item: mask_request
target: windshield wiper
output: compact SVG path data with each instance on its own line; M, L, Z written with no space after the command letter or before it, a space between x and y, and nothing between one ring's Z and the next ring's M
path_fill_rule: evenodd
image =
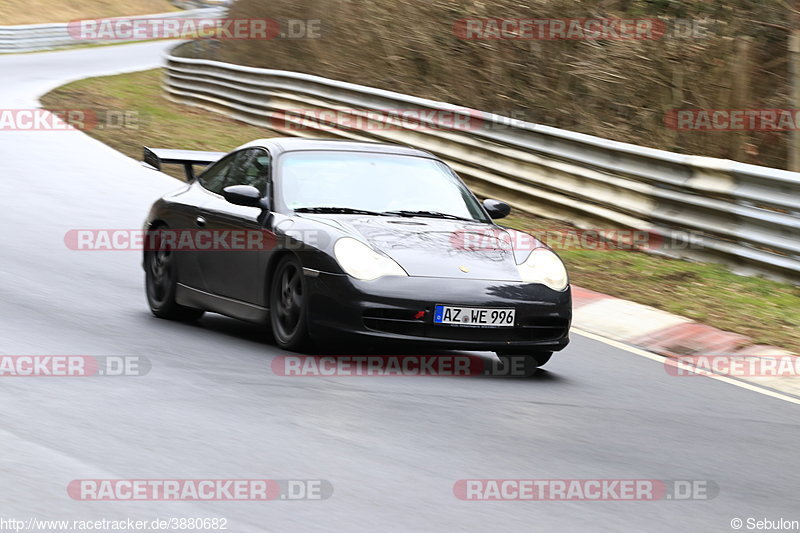
M405 210L400 210L396 211L387 211L382 214L409 217L420 217L437 218L457 220L475 221L476 220L441 212L420 210L419 211Z
M363 215L388 216L383 213L375 212L367 210L345 207L323 206L317 207L303 207L294 209L295 212L302 213L331 214L359 214Z
M318 206L316 207L301 207L293 210L297 213L336 214L354 214L378 216L422 217L472 221L476 220L441 212L420 210L419 211L409 210L402 210L381 212L377 212L355 208L331 206Z

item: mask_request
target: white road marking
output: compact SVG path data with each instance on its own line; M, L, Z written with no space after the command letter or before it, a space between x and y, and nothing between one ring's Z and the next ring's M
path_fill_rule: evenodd
M572 326L571 331L577 334L606 344L625 351L659 362L663 363L668 360L675 361L667 357L650 352L643 349L631 346L624 343L582 330ZM704 376L730 384L768 396L786 401L791 403L800 405L800 398L784 394L774 390L762 387L743 381L723 375L703 372ZM691 370L695 367L676 362L676 367Z

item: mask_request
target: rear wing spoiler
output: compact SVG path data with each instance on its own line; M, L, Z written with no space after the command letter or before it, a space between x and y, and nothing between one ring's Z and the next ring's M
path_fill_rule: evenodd
M225 152L197 151L188 150L166 149L149 148L145 146L143 152L143 162L146 166L155 170L161 170L162 165L167 164L174 164L183 165L187 182L195 180L194 165L206 166L219 160L227 153Z

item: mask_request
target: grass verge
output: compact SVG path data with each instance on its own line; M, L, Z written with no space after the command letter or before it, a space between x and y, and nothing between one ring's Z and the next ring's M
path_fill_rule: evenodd
M45 95L41 100L44 107L52 110L67 109L93 110L100 118L111 112L129 114L133 118L119 127L110 127L101 123L99 127L86 131L89 135L130 157L141 161L143 146L197 150L228 151L254 139L275 136L270 130L240 123L219 114L188 106L173 103L166 99L161 85L163 73L160 68L148 71L82 80L65 85ZM182 169L168 167L164 170L174 177L183 178Z
M557 251L567 265L572 282L582 287L665 310L715 327L749 336L757 343L774 344L800 354L800 287L756 277L735 275L722 265L686 261L653 255L638 251L589 249L563 249ZM517 212L503 224L520 230L555 231L570 229L569 225Z
M712 326L749 336L757 343L773 344L800 353L800 287L754 277L739 276L718 265L671 259L633 251L568 249L558 251L569 268L572 282L586 288L645 304L687 317ZM160 69L143 72L83 80L60 87L42 98L43 105L50 109L83 109L133 111L139 116L137 128L96 128L87 133L125 154L140 160L142 146L226 151L253 139L274 136L271 131L237 122L217 114L169 102L163 95ZM502 223L522 230L557 231L571 228L568 224L517 212Z

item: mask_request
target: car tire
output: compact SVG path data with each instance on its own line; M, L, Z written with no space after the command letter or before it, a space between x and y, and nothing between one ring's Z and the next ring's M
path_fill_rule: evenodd
M524 357L524 367L527 373L545 365L549 361L553 354L551 351L542 351L523 354L512 352L502 352L495 352L499 359L504 362L512 358Z
M154 249L145 251L144 260L146 297L151 311L156 317L165 319L183 321L193 321L199 319L204 314L204 310L184 306L177 303L175 299L177 284L177 272L174 260L174 252L165 245L161 239L156 239ZM159 230L166 228L162 226Z
M301 264L294 256L285 256L279 262L274 271L271 282L270 299L270 325L277 345L282 348L293 351L302 351L310 347L311 341L308 333L307 318L307 297L305 281Z

